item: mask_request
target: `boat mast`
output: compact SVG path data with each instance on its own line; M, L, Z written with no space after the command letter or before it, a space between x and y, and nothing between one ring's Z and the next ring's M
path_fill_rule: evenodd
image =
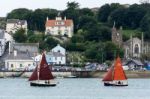
M40 69L41 60L43 59L41 59L37 67L37 79L39 83L39 81ZM42 55L43 57L43 54Z

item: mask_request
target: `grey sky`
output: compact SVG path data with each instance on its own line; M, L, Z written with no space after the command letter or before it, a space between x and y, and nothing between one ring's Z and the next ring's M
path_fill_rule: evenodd
M74 1L78 2L80 4L80 8L87 7L91 8L96 7L100 7L100 6L105 4L106 3L113 3L111 2L115 3L128 4L139 3L139 0L2 0L0 2L0 16L7 16L5 15L14 9L19 8L23 8L34 9L32 10L39 8L53 8L58 10L62 10L66 9L66 3L69 1L69 2Z

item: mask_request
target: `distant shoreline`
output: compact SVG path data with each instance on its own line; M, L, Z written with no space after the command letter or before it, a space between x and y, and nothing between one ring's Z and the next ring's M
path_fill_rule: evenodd
M78 78L103 78L106 73L107 72L101 71L92 71L88 72L52 72L55 77L65 77L63 78L67 77L72 76L72 75L77 77ZM127 78L150 78L150 71L125 71ZM7 77L17 77L17 75L18 75L22 72L0 72L0 78ZM26 78L31 77L29 76L33 73L31 72L27 72L25 73L21 76L19 77L28 77Z
M125 73L128 79L129 78L150 78L150 71L125 71ZM92 74L92 77L97 77L95 78L99 77L97 78L103 78L106 73L107 72L96 72Z

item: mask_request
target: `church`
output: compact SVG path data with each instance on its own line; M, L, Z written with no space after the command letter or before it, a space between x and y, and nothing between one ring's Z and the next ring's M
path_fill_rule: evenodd
M119 46L119 47L124 49L124 58L128 59L131 58L140 58L142 54L145 54L150 53L150 43L145 41L144 42L144 37L142 32L141 38L135 37L133 37L131 33L130 38L130 39L126 41L123 41L122 32L122 27L119 28L121 29L116 29L115 24L114 25L112 29L112 42L117 45Z

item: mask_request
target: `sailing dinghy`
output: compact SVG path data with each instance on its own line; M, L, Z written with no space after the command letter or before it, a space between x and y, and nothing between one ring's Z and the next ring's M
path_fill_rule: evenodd
M109 71L107 73L104 77L102 81L104 82L104 86L128 86L127 78L123 69L120 57L119 56L116 60L114 65L110 67Z
M46 58L44 52L42 55L42 58L39 65L37 65L37 66L33 72L30 78L29 79L31 87L32 86L56 86L56 81L55 83L54 78L52 74L48 64L47 63Z

